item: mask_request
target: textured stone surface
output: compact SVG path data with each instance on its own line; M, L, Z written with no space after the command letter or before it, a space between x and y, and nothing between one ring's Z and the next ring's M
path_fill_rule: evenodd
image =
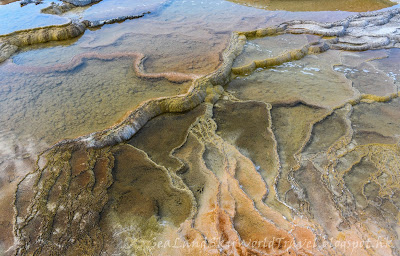
M81 23L70 22L63 25L57 25L46 27L41 27L33 29L23 30L10 33L11 34L0 35L0 62L4 61L12 55L18 48L31 45L45 43L53 41L60 41L69 39L74 38L80 35L85 31L86 27L85 25Z
M334 49L354 50L354 44L362 46L356 49L386 48L396 46L397 36L387 37L388 45L382 31L397 24L398 10L375 14L361 14L340 22L329 24L294 21L276 27L232 34L230 43L222 54L222 62L214 72L201 77L195 77L186 93L168 97L154 98L140 104L115 125L107 129L57 143L41 154L32 171L18 183L14 205L15 217L14 230L18 243L15 248L18 255L31 254L94 255L119 253L128 255L398 255L400 250L398 219L400 206L399 175L399 117L400 110L395 71L386 70L392 54L386 52L342 53ZM252 52L243 50L250 40L277 37L290 32L333 35L337 38L301 37L294 50L282 45L282 52L254 61ZM372 71L369 80L388 90L376 89L361 77L354 75L361 68ZM185 78L182 73L147 74L149 79ZM237 57L250 61L249 65L232 67ZM78 59L58 68L73 67L83 59ZM381 81L385 71L393 81ZM272 40L271 45L279 44L279 40ZM348 35L357 36L357 43Z
M9 58L10 56L18 50L18 48L17 46L6 43L0 43L0 62L2 62Z

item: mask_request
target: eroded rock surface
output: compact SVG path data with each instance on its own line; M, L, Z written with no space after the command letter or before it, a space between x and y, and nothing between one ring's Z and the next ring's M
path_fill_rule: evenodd
M296 21L270 28L232 34L230 43L222 55L222 62L216 71L193 80L186 94L151 99L134 108L122 121L107 129L58 143L41 154L34 170L21 181L15 194L14 232L18 242L16 250L17 255L34 254L91 255L119 253L125 255L394 255L400 254L399 225L399 123L400 103L396 80L396 69L387 69L391 54L385 49L398 46L397 32L399 9L381 13L362 14L331 24ZM384 89L378 90L355 72L362 69L370 72L369 81ZM274 51L255 59L254 49L268 50L269 43L275 46ZM285 44L279 53L280 36L294 40L295 49ZM179 74L150 74L151 79L183 77ZM382 50L357 53L336 50ZM315 36L292 36L287 33L319 35ZM382 81L385 71L392 80ZM260 40L257 44L250 45L250 40ZM277 37L268 43L269 36Z

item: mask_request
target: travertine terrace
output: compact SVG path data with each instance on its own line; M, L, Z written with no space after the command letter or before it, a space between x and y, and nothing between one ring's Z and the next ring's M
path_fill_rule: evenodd
M292 21L252 31L233 33L216 70L203 76L191 75L175 72L147 73L143 65L146 56L140 53L90 54L77 56L68 63L57 65L40 72L70 70L89 59L110 59L124 56L132 59L132 67L139 78L147 80L164 80L174 83L192 82L185 94L147 99L125 115L122 120L110 128L56 143L40 154L34 169L19 182L14 196L13 223L2 230L15 237L15 254L21 255L110 255L114 253L127 255L400 255L399 227L400 191L399 183L400 153L400 102L396 72L390 69L400 51L400 9L389 11L359 14L334 23L321 23L309 21ZM281 39L287 42L272 46L270 41ZM19 72L29 72L37 68L27 66Z

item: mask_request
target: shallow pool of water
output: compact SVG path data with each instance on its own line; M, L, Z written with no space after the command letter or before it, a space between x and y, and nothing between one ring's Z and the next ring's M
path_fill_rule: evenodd
M69 62L77 55L93 52L104 54L127 52L133 53L138 52L147 55L144 65L147 72L161 72L172 71L193 74L207 74L216 68L220 62L219 54L223 51L230 37L231 32L237 30L246 30L278 24L284 21L294 19L314 19L324 21L333 20L348 16L348 13L340 12L333 16L328 12L322 12L317 15L310 13L271 12L243 6L224 1L184 1L178 0L171 3L156 12L139 19L129 20L122 23L110 24L94 30L87 30L84 35L79 38L59 43L55 42L23 48L20 52L12 57L12 61L17 65L12 67L18 72L18 66L26 67L33 66L38 68L64 64ZM66 127L60 116L51 121L44 121L40 117L37 122L30 122L29 129L24 125L14 125L14 129L18 130L18 135L23 129L26 136L32 136L44 139L44 134L59 134L48 141L52 141L106 128L120 118L136 104L141 100L133 99L134 104L117 107L121 109L105 123L93 125L98 121L92 121L89 114L84 122L81 118L74 119L88 128L77 133L72 131L76 129L74 125ZM61 79L57 73L45 75L45 80L41 74L29 74L29 79L22 73L16 72L10 76L5 74L2 83L2 87L10 85L9 79L17 80L14 84L21 86L29 81L31 85L24 87L25 91L37 87L36 82L56 88ZM16 104L21 108L14 108L12 112L14 117L12 123L17 124L23 120L24 112L28 111L40 116L44 109L51 108L52 104L48 101L41 101L40 107L24 97L13 94L14 99L19 99L18 103L13 101L8 94L9 106ZM119 96L102 89L85 76L84 68L73 72L73 77L82 78L102 95L107 95L110 106L104 105L99 105L95 108L100 112L108 112L111 105L118 104L124 100L118 100ZM112 70L117 74L131 68L132 62L115 58ZM62 110L66 116L75 116L76 107L82 104L78 104L74 107L66 108ZM93 67L92 74L96 73L95 69L101 67L101 62L91 61L84 64L89 68L97 62L97 67ZM65 104L73 104L75 97L64 97ZM8 120L9 115L6 111L3 115L3 120ZM7 68L7 64L2 64L0 69ZM96 4L89 8L94 8L102 4ZM68 77L68 73L63 73L62 76ZM112 62L105 62L106 66ZM116 74L115 78L122 78ZM58 132L49 132L56 129ZM101 71L99 77L105 72ZM121 70L117 69L121 64Z
M189 80L171 81L164 78L198 77L212 72L220 66L233 31L247 31L276 25L292 20L336 21L353 15L357 8L350 2L320 2L318 7L307 1L252 1L256 8L221 0L177 0L165 2L155 0L150 13L140 18L89 29L80 37L70 40L23 47L0 67L0 170L0 250L10 256L16 248L21 253L56 252L74 255L122 253L144 255L269 255L273 254L342 255L368 254L364 247L349 248L347 241L360 243L365 239L390 241L369 252L378 255L395 255L400 247L398 222L400 190L398 185L399 133L398 65L399 49L383 49L358 52L334 50L339 44L317 48L332 39L300 28L314 28L329 32L341 27L334 24L318 25L302 21L293 34L272 33L270 37L262 33L275 30L259 30L240 37L235 49L243 43L243 50L226 72L226 80L202 78L197 81L190 97L182 97L143 108L143 115L110 129L146 100L185 94L193 84ZM148 9L138 1L120 12L118 8L133 2L105 0L91 6L72 10L54 19L110 19ZM400 14L359 19L348 26L355 32L344 39L348 45L355 40L352 36L376 31L382 37L388 37L384 22L393 34L400 20ZM389 2L372 1L356 7L380 9L390 6ZM275 65L254 68L255 62L266 63L274 59L284 60ZM51 146L57 141L89 134L89 136ZM173 247L170 242L189 244L194 246ZM234 72L251 63L249 72ZM314 12L322 6L330 10L343 10ZM257 4L282 6L269 9ZM397 47L396 41L381 47ZM142 119L154 112L152 120ZM143 72L135 72L139 64ZM31 4L27 8L40 8Z
M16 2L10 3L6 5L0 5L0 35L10 33L19 30L29 29L39 27L64 24L70 21L68 19L63 17L46 14L41 13L40 10L50 5L51 0L44 0L42 3L37 5L33 4L29 4L25 6L21 7L20 2Z

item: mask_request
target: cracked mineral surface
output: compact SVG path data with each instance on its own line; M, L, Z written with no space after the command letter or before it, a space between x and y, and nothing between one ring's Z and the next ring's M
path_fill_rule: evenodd
M66 18L68 23L37 27L0 36L0 210L0 255L383 255L400 255L400 105L399 82L400 10L396 7L374 12L358 13L336 12L275 12L238 5L225 1L151 1L145 5L133 0L122 12L128 1L95 1L70 1L36 5L47 15ZM365 10L380 9L393 4L381 1L368 1ZM352 7L338 2L341 11ZM297 6L288 1L287 5L302 11Z

